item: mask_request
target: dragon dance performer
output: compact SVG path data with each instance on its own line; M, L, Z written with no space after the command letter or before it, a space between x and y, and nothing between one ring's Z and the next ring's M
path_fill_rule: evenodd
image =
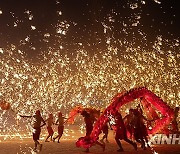
M85 125L86 129L86 139L87 137L87 140L90 135L93 129L93 120L92 120L90 115L87 111L83 110L81 113L81 114L84 118ZM104 152L105 148L105 145L97 141L96 140L96 144L101 146ZM87 148L85 152L89 152L89 148Z
M116 110L114 117L114 123L111 124L112 129L115 131L115 138L117 145L118 143L119 149L116 151L120 152L124 151L124 150L121 144L120 140L124 140L125 141L133 146L136 151L137 149L137 144L127 138L127 134L124 122L123 121L121 114L117 111Z
M38 140L39 140L40 135L41 131L41 127L42 127L47 124L45 122L41 115L40 110L37 110L35 114L36 115L30 116L24 116L20 115L20 117L27 118L34 118L34 122L33 129L34 129L33 134L33 138L35 145L34 151L37 151L37 147L39 144L39 149L41 152L42 148L42 144L40 144ZM43 123L41 126L42 121Z
M48 135L45 141L45 142L49 142L48 139L50 137L51 137L51 141L52 141L52 137L54 133L53 129L52 128L53 123L54 125L53 119L53 115L51 114L49 114L49 116L47 120L44 122L47 122L47 127Z
M126 129L128 133L128 137L131 139L132 139L134 134L133 127L134 127L133 120L134 116L133 109L130 109L129 112L130 113L126 115L123 119L123 120L125 124Z
M58 125L58 135L57 136L53 138L54 143L57 138L58 138L58 143L60 143L60 140L63 134L64 130L64 122L65 124L64 119L66 118L63 117L61 112L58 113L58 118L55 124Z
M150 121L152 120L147 120L142 114L141 109L140 111L137 109L135 109L133 110L134 114L134 119L133 117L134 126L133 131L134 129L134 137L137 142L141 143L142 150L143 149L145 150L146 148L144 140L146 141L148 147L150 147L148 143L148 139L147 138L148 134L146 125L144 124L144 120L146 121Z
M104 138L108 144L109 143L108 138L108 132L109 134L108 128L109 130L108 124L105 124L102 129L102 133L104 134L101 140L99 141L104 142Z

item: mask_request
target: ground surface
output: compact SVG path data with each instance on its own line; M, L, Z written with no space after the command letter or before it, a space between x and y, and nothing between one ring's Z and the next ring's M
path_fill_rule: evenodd
M79 148L75 147L75 141L71 140L67 141L63 141L60 143L43 143L43 148L41 152L38 153L45 154L85 154L84 149ZM32 154L34 153L35 154L32 149L33 149L33 142L29 141L17 142L13 142L10 141L6 142L0 143L0 154ZM180 152L180 145L161 145L159 146L154 146L153 148L155 151L156 152L160 154L179 154ZM117 151L116 153L117 147L117 146L114 141L110 141L110 143L106 144L106 147L105 152L102 152L102 150L99 146L95 146L90 149L90 154L102 154L100 153L108 154L113 153L111 154L118 153ZM125 143L123 143L123 145L125 152L123 152L121 153L128 154L150 154L154 151L149 149L145 151L140 148L139 147L137 152L133 150L133 148Z
M41 152L38 153L41 154L85 154L85 149L81 148L77 148L75 145L76 140L81 136L84 136L80 133L73 133L73 136L71 133L70 136L63 136L62 139L60 143L55 142L44 142L44 137L41 138L41 143L43 144L43 148ZM33 150L34 144L31 138L23 139L24 140L18 139L8 139L4 140L1 135L0 140L0 154L36 154ZM151 153L157 154L155 153L164 154L180 154L180 145L152 145L152 147L146 150L142 150L139 146L137 151L135 151L132 146L124 142L122 142L125 152L121 152L121 153L128 154L153 154ZM113 154L118 153L117 151L118 147L115 142L113 138L113 134L114 133L110 132L109 141L109 143L106 143L106 148L104 152L102 152L102 148L97 145L92 147L90 150L90 154L102 154L100 153L108 154Z

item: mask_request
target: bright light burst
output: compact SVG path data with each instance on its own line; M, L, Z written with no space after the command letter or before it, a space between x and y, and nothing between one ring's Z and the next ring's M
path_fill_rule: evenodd
M68 53L61 44L62 42L59 43L59 49L55 50L50 46L46 54L41 54L42 60L37 63L34 63L26 58L26 54L18 49L15 44L7 48L0 47L0 100L4 100L10 103L12 109L16 112L8 111L0 111L0 129L1 133L7 133L11 134L20 130L30 129L29 125L25 127L18 123L22 120L14 113L32 115L36 109L41 109L43 116L46 117L51 112L56 114L60 109L66 116L72 108L80 104L85 107L95 107L99 109L104 109L108 105L113 96L122 91L126 91L132 88L142 86L146 87L160 97L173 108L179 105L180 92L179 89L179 62L180 54L175 52L175 48L179 50L179 39L170 40L166 39L158 35L152 46L149 46L147 50L139 46L135 47L131 41L120 39L115 41L120 42L121 46L114 45L113 35L114 35L112 23L115 21L114 17L117 13L112 11L112 14L107 16L107 20L109 24L102 22L102 27L104 31L105 39L107 47L106 51L102 51L98 50L91 54L83 48L83 44L79 41L80 49L73 53ZM58 36L67 35L72 24L65 20L58 21L54 28ZM141 14L134 14L129 23L132 27L140 25ZM127 23L123 21L122 27L122 32L126 34L130 33ZM25 12L31 22L35 17L29 9ZM142 40L146 40L146 34L140 29L137 30ZM48 42L52 34L49 32L43 34L45 42ZM139 7L137 3L128 3L129 7L133 10ZM31 40L30 36L27 36L24 41L20 41L21 44L25 44ZM31 30L36 31L36 25L31 25ZM14 23L14 27L17 27L20 21ZM62 12L58 11L58 16L63 16ZM122 47L125 49L123 52L119 49ZM166 43L167 49L162 48ZM161 4L157 0L154 2ZM146 1L142 1L143 6ZM0 14L4 13L0 9ZM35 47L30 47L35 50ZM7 128L4 131L3 127Z

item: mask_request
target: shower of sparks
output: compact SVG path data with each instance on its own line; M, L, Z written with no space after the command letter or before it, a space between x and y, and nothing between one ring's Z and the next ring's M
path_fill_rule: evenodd
M1 79L0 84L1 82L0 96L2 100L5 100L11 104L12 109L20 114L28 114L32 115L36 109L41 109L42 113L47 116L47 114L51 112L55 113L60 110L68 115L68 111L74 107L81 104L85 107L105 108L110 102L111 98L118 92L125 91L135 87L146 86L164 100L172 107L178 106L179 93L178 89L179 85L178 75L178 69L179 71L177 60L179 55L175 55L171 52L164 52L160 51L152 52L141 51L141 49L127 48L127 53L120 58L118 58L116 49L114 49L111 46L107 52L100 53L90 57L86 51L81 50L77 51L76 56L72 59L65 55L63 57L61 51L53 52L49 51L49 55L50 57L48 63L33 64L25 60L23 53L17 52L13 49L8 50L0 49L1 59ZM8 113L10 117L10 111L3 111L1 114L1 121L4 128L9 122ZM16 131L15 127L10 126L5 128L12 130L10 132L14 130ZM132 54L128 51L131 50Z
M79 42L77 44L81 47L75 53L68 53L63 46L63 42L58 41L59 49L54 50L50 45L46 54L42 53L41 61L34 63L26 58L26 53L18 49L17 45L12 44L9 48L0 47L0 99L10 103L12 110L5 111L1 110L0 115L0 130L1 134L7 134L4 139L9 135L13 138L15 133L27 130L31 131L31 120L27 120L25 126L23 125L24 121L18 115L32 115L39 108L42 112L42 116L47 118L49 113L56 115L59 110L66 116L73 107L80 105L84 107L94 107L103 110L109 105L110 101L118 92L125 91L135 87L144 86L160 97L173 108L179 105L180 92L179 89L179 62L180 54L175 52L175 48L179 48L179 39L168 40L158 35L152 46L148 47L148 51L140 47L134 47L132 41L120 39L115 41L120 42L121 46L116 47L113 37L113 23L115 19L116 12L112 11L107 17L108 23L101 22L105 37L107 47L106 51L95 51L93 55L83 48L83 43ZM122 22L122 32L127 35L130 33L129 26L136 27L140 25L141 13L135 13L130 17ZM53 27L56 32L57 37L61 38L61 35L67 35L72 26L76 26L78 23L58 20L57 24ZM26 9L25 13L31 22L35 17L32 11ZM49 42L52 35L50 31L44 34L43 42ZM128 3L128 7L132 10L139 9L139 3ZM30 35L20 41L20 45L32 42ZM137 30L143 41L147 41L146 34L140 29ZM121 110L127 113L127 107L134 107L138 104L129 104ZM23 22L17 19L14 23L14 29ZM38 27L32 24L29 28L33 31L37 31ZM58 10L57 15L63 17L63 12ZM29 47L34 50L37 50L31 43ZM24 134L18 134L19 138L24 138ZM123 52L119 51L121 47L126 47ZM165 43L169 47L165 50L163 46ZM84 125L79 125L80 130L83 130ZM68 136L68 128L65 132L65 136ZM141 1L141 4L146 5L145 1ZM154 0L156 3L161 4L160 1ZM0 10L0 16L4 11ZM15 19L15 15L11 12L12 15ZM30 133L25 135L32 135Z

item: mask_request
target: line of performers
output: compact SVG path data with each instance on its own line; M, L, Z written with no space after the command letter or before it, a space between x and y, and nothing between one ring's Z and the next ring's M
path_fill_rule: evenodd
M27 118L34 118L33 131L33 139L35 144L34 151L37 151L38 145L39 147L39 151L43 150L42 149L42 144L40 144L38 140L39 140L41 131L41 127L45 126L47 123L47 127L48 135L45 141L45 142L49 142L48 139L50 138L54 143L56 139L58 139L58 143L60 143L60 140L63 134L65 121L64 119L66 118L63 117L61 112L58 113L58 118L56 122L54 123L53 115L51 114L49 114L49 116L47 120L44 120L41 115L40 110L37 110L33 116L28 116L20 115L20 117ZM52 125L58 125L58 135L55 137L53 137L54 132L52 128Z
M103 151L105 150L104 138L108 144L109 140L108 142L108 132L109 126L113 131L114 129L115 136L115 140L117 144L119 147L118 152L123 152L124 150L120 141L123 140L132 145L135 150L137 150L137 144L131 140L133 139L137 142L141 144L142 149L146 150L145 142L146 142L148 147L150 147L148 143L148 139L147 137L148 135L146 125L144 124L144 120L145 120L149 121L143 116L141 111L138 110L140 109L130 109L129 114L122 118L122 114L121 116L120 112L116 111L115 115L111 117L110 115L109 120L109 122L105 125L104 125L102 129L102 133L104 134L101 140L96 142L96 144L101 146ZM86 111L82 111L81 114L84 118L84 119L86 126L86 136L88 137L91 133L93 128L93 124L94 120L90 114ZM89 150L87 147L86 152L89 152Z
M122 117L120 113L121 112L116 111L115 115L113 117L109 117L109 122L105 125L103 126L102 131L103 135L102 139L96 142L97 145L101 146L103 151L105 150L105 144L104 139L108 144L108 133L109 128L113 130L114 130L115 136L115 140L119 148L117 151L120 152L124 151L120 141L123 140L132 145L135 150L137 150L137 144L135 143L140 143L142 149L146 150L146 148L151 146L148 143L148 135L147 128L145 124L145 120L147 122L149 126L151 126L151 122L155 120L150 120L146 119L143 115L142 109L141 109L139 105L136 109L130 109L128 114L123 118ZM48 141L49 137L54 143L57 138L59 144L60 140L63 134L64 128L64 124L70 119L63 117L63 116L61 112L58 113L58 118L56 122L54 123L53 115L49 113L49 116L47 120L43 119L39 110L37 110L34 116L29 116L19 115L24 118L35 118L33 128L34 128L33 135L33 139L35 144L34 151L38 151L37 150L41 151L42 149L42 144L39 143L39 139L41 131L41 127L47 125L47 126L48 135L44 142L50 142ZM84 110L80 110L79 112L84 118L85 125L86 131L86 136L89 137L93 129L93 125L100 115L99 109L95 117L91 112L87 112L89 111L85 109ZM58 135L54 137L53 136L54 132L52 128L53 124L58 125ZM178 132L177 120L176 122L176 120L177 116L176 114L174 121L173 119L172 123L175 128L175 125ZM178 113L179 109L178 107L175 112ZM89 148L87 148L85 152L89 152Z

